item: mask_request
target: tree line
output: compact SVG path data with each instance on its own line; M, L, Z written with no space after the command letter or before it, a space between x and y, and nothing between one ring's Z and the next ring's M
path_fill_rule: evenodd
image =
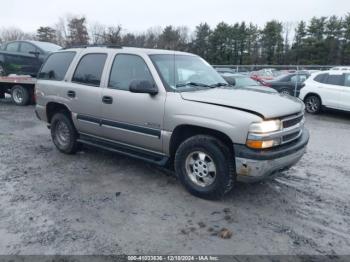
M9 28L0 30L0 42L22 39L31 39L56 43L65 47L92 44L101 44L154 48L171 49L191 52L199 55L213 64L232 64L239 65L262 64L281 64L346 65L350 64L350 12L342 17L333 16L327 17L314 17L309 21L301 21L294 26L290 23L284 23L274 20L268 21L263 28L251 23L244 22L232 24L222 22L212 28L206 23L199 24L192 33L187 27L175 27L170 25L163 28L159 27L153 27L141 33L133 33L125 31L120 25L114 26L108 26L97 23L88 24L86 17L68 17L62 18L53 26L41 26L35 34L28 34L16 28Z

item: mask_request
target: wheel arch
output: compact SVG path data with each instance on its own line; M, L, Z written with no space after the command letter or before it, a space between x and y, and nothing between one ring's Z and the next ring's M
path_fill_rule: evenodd
M173 130L170 140L169 147L169 154L172 160L174 156L176 152L176 151L182 142L191 137L197 135L208 135L212 136L216 138L226 145L233 154L233 142L231 138L226 134L224 132L209 128L197 125L187 124L183 124L178 126Z
M59 112L63 112L67 113L68 116L71 117L71 112L69 108L64 104L57 102L50 102L46 104L46 112L47 122L50 123L51 123L52 118L55 113Z

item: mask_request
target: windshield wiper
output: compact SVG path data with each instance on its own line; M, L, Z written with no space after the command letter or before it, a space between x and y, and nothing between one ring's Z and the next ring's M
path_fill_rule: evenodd
M187 83L182 83L176 84L176 87L193 86L206 87L212 87L210 86L202 83L194 82L185 82Z
M221 82L217 83L209 86L212 88L220 87L225 86L231 86L229 84Z

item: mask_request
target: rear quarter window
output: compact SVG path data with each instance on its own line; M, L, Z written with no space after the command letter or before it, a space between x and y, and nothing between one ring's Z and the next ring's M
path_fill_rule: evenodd
M322 74L317 75L314 79L314 81L321 83L326 83L324 81L326 77L328 74L324 73Z
M38 79L54 80L59 81L63 80L71 63L75 56L76 52L70 52L61 52L52 54L48 57L41 70L38 76Z

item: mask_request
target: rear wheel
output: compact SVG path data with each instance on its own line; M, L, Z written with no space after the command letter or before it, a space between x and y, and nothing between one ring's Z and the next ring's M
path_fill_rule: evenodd
M235 180L234 159L229 149L220 141L214 137L203 135L197 135L188 139L181 144L178 149L175 156L175 169L178 176L182 183L190 193L196 196L207 199L219 199L226 193L230 191L234 184Z
M74 154L78 149L78 144L77 139L78 135L73 123L69 116L64 112L60 112L55 114L52 119L51 124L51 136L54 143L58 150L66 154Z
M12 87L11 92L12 101L17 105L23 106L28 105L28 104L30 101L30 94L29 90L24 87L19 85L16 85Z
M316 114L320 112L321 110L322 105L321 101L319 97L315 95L310 95L306 97L304 103L305 101L305 107L307 112L311 114Z

